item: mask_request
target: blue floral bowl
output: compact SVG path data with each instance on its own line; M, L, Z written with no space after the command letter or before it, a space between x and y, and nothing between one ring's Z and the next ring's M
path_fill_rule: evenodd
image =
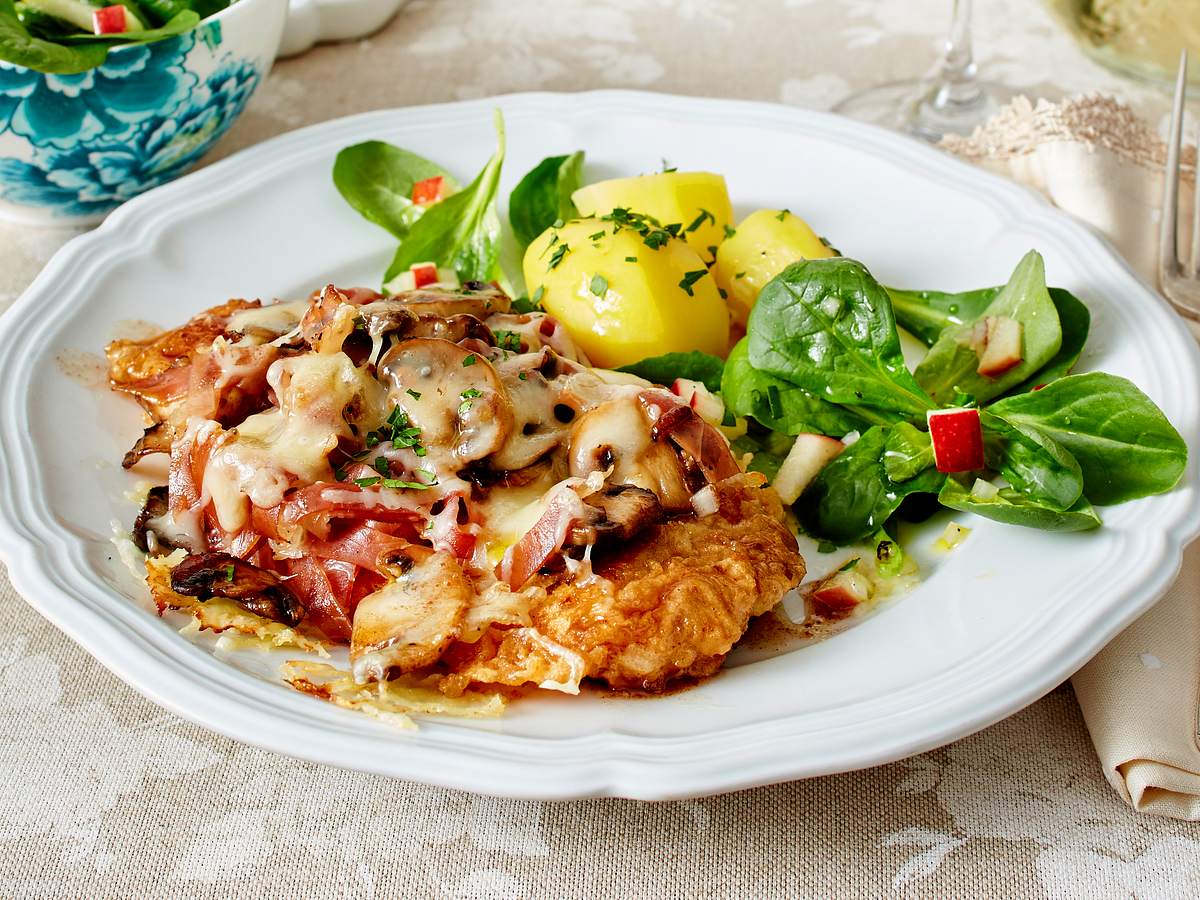
M52 75L0 61L0 218L38 225L92 225L125 200L182 175L206 153L238 117L274 59L286 17L289 0L240 0L189 33L145 45L128 45L111 50L104 65L81 74Z

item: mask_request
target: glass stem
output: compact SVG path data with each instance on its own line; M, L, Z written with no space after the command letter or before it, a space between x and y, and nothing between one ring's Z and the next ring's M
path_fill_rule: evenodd
M984 96L976 77L976 67L973 57L971 34L972 0L953 0L952 23L935 83L931 105L936 109L943 110L964 109L977 106L984 101Z

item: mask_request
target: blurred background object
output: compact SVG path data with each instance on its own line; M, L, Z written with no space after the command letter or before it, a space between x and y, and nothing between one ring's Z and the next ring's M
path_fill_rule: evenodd
M1200 58L1200 0L1047 0L1047 4L1092 58L1117 72L1169 86L1173 81L1181 51L1188 50L1193 59ZM1189 84L1200 86L1200 66L1192 66Z
M350 40L365 37L380 30L408 0L290 0L288 18L278 52L280 58L292 56L307 51L318 43Z
M835 112L868 122L905 131L934 143L947 134L967 135L993 115L1014 95L1012 91L1000 85L982 82L978 79L972 44L972 0L952 0L951 26L940 59L930 74L923 78L881 85L852 95L835 107Z

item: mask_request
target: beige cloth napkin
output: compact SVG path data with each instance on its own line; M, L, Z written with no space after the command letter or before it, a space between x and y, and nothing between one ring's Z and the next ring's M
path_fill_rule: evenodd
M1071 680L1107 779L1135 810L1200 821L1200 585L1200 541L1186 551L1181 575L1163 599L1104 649ZM1040 190L1055 204L1099 229L1150 284L1156 284L1155 265L1165 146L1156 133L1124 106L1107 98L1086 97L1055 104L1018 99L969 138L949 137L942 145L960 156ZM1195 147L1185 150L1183 222L1191 222L1191 186L1197 169Z

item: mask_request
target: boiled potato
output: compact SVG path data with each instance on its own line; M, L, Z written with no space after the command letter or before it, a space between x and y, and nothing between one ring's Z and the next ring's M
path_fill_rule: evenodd
M621 227L594 217L569 221L560 228L550 228L530 244L523 263L526 284L548 313L559 319L596 365L612 369L667 352L698 350L723 356L728 346L729 321L727 308L701 258L681 239L667 239L655 250L634 227Z
M585 186L574 192L571 198L583 216L603 216L620 207L655 218L663 225L678 223L684 229L680 234L705 261L712 262L714 248L724 239L726 226L732 222L732 210L724 176L705 172L666 172L655 174L609 180Z
M734 322L743 328L762 287L790 264L801 259L817 259L835 256L835 252L825 245L805 221L786 210L763 209L751 213L719 247L713 272L717 284L725 292Z

